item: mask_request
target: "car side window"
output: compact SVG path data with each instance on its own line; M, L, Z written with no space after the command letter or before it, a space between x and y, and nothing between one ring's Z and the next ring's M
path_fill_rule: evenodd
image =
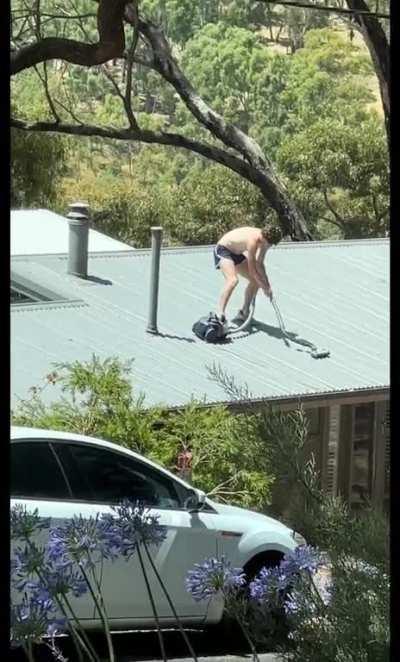
M69 480L75 499L100 503L116 503L125 498L142 501L148 506L164 508L180 508L180 500L173 481L166 476L146 464L107 449L81 444L58 444L54 447L63 465Z
M53 500L70 499L71 493L60 466L48 442L34 441L11 443L11 497L37 498Z

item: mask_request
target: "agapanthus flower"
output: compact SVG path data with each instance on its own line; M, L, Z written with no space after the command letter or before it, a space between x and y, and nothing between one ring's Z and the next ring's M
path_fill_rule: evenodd
M261 603L274 602L285 593L291 584L292 576L283 569L282 566L276 566L272 567L263 567L252 582L250 582L249 589L251 598L257 602Z
M111 507L114 514L102 514L102 521L116 531L119 538L120 553L129 559L135 552L138 544L143 543L158 546L164 541L167 533L166 528L158 523L159 517L155 515L142 503L138 501L132 501L125 499L119 505Z
M26 579L26 577L32 575L44 566L45 552L44 548L36 546L35 544L25 545L25 548L19 547L15 548L13 557L11 559L11 581L19 591L23 587L23 583Z
M114 560L120 554L120 535L111 522L100 519L98 515L94 517L85 518L76 515L72 520L57 528L51 529L47 548L49 560L60 567L64 564L65 568L75 562L93 566L104 559Z
M298 595L295 594L297 593L290 593L287 597L284 602L284 608L286 615L291 616L295 615L299 612L300 608L300 605L298 599Z
M206 600L217 594L221 594L225 597L229 596L245 585L246 581L245 575L242 568L232 568L231 564L223 555L221 559L209 558L200 564L195 564L193 569L188 572L186 580L186 588L196 601Z
M88 591L88 586L80 571L72 565L64 566L58 566L54 564L48 564L42 568L43 580L28 580L24 582L24 588L31 590L29 591L42 590L47 590L52 597L59 596L64 596L70 593L75 597L79 597Z
M77 598L88 590L80 571L70 559L66 561L64 557L58 558L50 558L46 549L31 544L15 550L14 555L11 559L11 579L13 587L19 591L30 590L36 590L40 587L46 588L52 596L71 593Z
M56 612L55 606L52 600L46 592L32 592L34 593L24 595L20 604L12 605L10 619L11 630L10 634L11 642L15 645L28 643L28 641L39 642L46 636L54 636L55 632L61 632L65 629L66 625L65 619L56 618L55 612Z
M314 574L324 562L323 558L318 550L308 545L302 545L297 547L294 551L287 553L280 565L281 570L288 575L294 575L302 571Z
M19 504L14 504L10 510L10 527L11 539L16 540L21 539L26 540L31 538L33 534L42 530L50 528L50 518L39 518L38 509L31 511L29 511L25 505Z

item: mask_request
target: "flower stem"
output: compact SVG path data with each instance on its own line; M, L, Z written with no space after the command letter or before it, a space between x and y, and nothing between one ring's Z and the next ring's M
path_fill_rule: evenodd
M33 652L32 640L28 640L28 642L26 646L23 646L25 652L29 661L30 662L35 662Z
M84 650L91 661L92 662L100 662L100 659L96 652L85 631L82 627L67 597L64 595L63 597L65 602L74 622L74 623L71 622L69 617L67 614L67 618L70 625L71 631L71 635L76 638L79 644Z
M147 575L144 565L142 554L140 548L140 542L137 546L137 552L146 586L150 601L154 617L156 624L161 653L164 662L167 662L167 659L164 645L163 636L161 630L159 621L153 597Z
M83 662L82 649L83 648L92 662L98 662L98 658L89 641L86 641L92 649L93 655L84 643L71 622L67 612L59 595L54 595L54 598L60 610L67 620L71 635L79 658L79 662ZM83 630L65 594L64 593L63 598L75 621L79 629L83 632ZM46 586L47 586L46 578L38 568L35 569L40 581ZM32 547L32 544L29 540L29 543Z
M159 573L152 558L147 545L144 541L143 544L148 558L151 565L158 580L166 598L175 618L176 622L189 651L195 662L197 662L197 657L188 638L186 633L183 628L180 620L169 594Z
M253 657L253 661L256 662L260 662L256 649L248 633L247 629L240 618L236 616L236 620L240 627L243 633L245 638L248 643Z
M108 649L109 655L109 662L115 662L115 655L108 621L107 617L103 610L98 598L94 591L90 580L81 562L79 560L78 564L89 589L102 622L107 642Z

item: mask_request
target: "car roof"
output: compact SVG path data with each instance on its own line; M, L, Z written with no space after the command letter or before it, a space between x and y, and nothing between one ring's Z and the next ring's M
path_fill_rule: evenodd
M156 469L162 472L181 484L188 489L193 489L193 487L183 480L157 463L138 453L118 444L97 438L70 432L19 426L11 426L11 442L21 439L28 439L31 441L43 441L43 439L48 439L55 442L68 440L69 441L85 442L94 446L107 448L111 450L116 451L146 463Z

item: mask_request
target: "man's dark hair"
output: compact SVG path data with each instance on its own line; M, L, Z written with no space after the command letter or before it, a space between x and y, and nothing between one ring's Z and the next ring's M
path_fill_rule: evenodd
M280 228L274 225L266 225L261 231L263 236L270 244L275 245L279 243L283 237L283 234Z

